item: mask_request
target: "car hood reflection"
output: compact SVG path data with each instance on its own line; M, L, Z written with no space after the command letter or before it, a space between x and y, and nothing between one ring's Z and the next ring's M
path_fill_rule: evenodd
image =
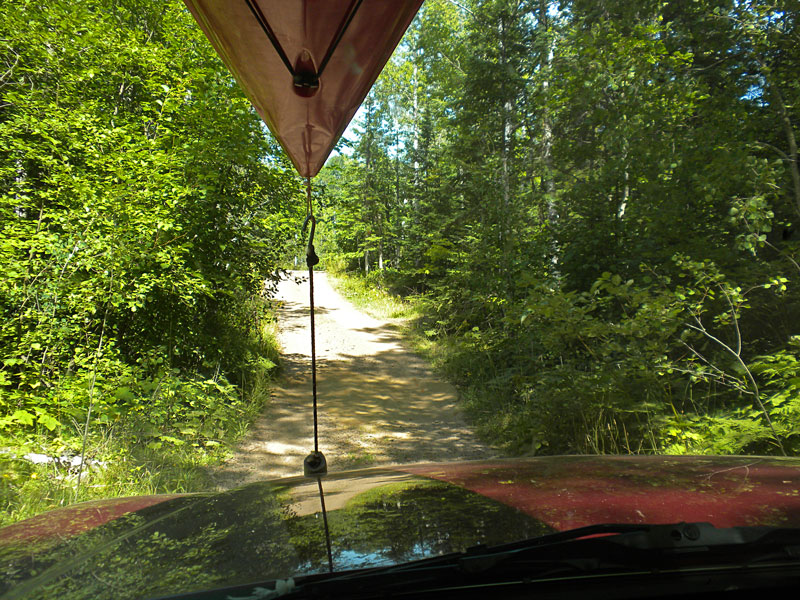
M177 498L128 514L72 538L29 540L24 544L0 545L4 598L50 597L67 598L138 598L324 572L330 570L317 479L296 478L277 482L258 483L216 495ZM450 483L404 473L378 470L355 476L331 475L323 479L331 544L331 558L336 571L402 563L439 554L460 551L479 543L492 544L541 535L553 529L523 512Z
M539 536L550 532L601 523L642 523L709 522L718 527L765 525L800 527L800 459L756 457L565 456L400 466L328 475L321 479L299 477L255 484L216 494L119 499L75 505L0 529L0 598L143 598L328 572L331 563L336 571L391 565L466 549L477 544L495 545ZM326 515L321 511L320 487L324 488ZM329 554L325 526L326 516L331 544Z

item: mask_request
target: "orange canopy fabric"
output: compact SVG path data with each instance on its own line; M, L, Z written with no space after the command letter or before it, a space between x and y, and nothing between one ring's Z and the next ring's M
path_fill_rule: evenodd
M317 174L379 74L424 0L183 0L222 59L238 81L247 96L286 152L301 176L312 177Z

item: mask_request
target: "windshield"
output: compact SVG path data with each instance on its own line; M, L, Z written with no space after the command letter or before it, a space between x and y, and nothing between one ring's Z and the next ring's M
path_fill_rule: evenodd
M228 582L390 564L594 524L708 521L715 525L797 525L800 400L800 159L800 36L797 6L786 2L685 2L433 0L402 3L370 37L353 41L346 32L384 1L345 2L315 16L313 3L169 1L3 2L0 20L0 527L0 556L16 557L35 542L43 553L3 574L20 585L35 571L51 579L115 563L130 581L146 581L174 556L197 556L197 582ZM314 450L324 454L330 479L303 479L304 459ZM367 485L347 481L347 470L379 468ZM146 566L134 558L150 543L155 550ZM90 512L50 513L93 501ZM292 484L264 483L295 476Z

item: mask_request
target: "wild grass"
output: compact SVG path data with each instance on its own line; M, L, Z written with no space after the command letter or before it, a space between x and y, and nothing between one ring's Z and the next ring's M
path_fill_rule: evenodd
M381 284L379 276L366 277L333 272L329 270L328 277L333 287L357 308L375 318L384 320L388 319L411 320L419 315L418 308L413 298L402 298L390 292Z
M218 461L225 454L220 450L208 452L190 446L164 447L157 450L126 447L126 440L110 440L105 444L91 444L91 455L99 461L99 466L90 466L81 473L80 486L76 469L64 464L34 464L22 457L33 447L38 455L59 456L58 447L43 437L33 437L24 445L13 439L4 439L5 452L0 458L0 467L3 471L0 495L3 510L0 514L0 527L47 511L77 502L107 498L168 493L198 492L210 489L211 483L205 467Z
M113 422L93 424L86 441L86 467L79 472L68 460L80 456L82 445L82 425L77 422L63 423L53 432L41 428L31 431L21 429L0 434L0 527L57 508L77 502L107 498L156 494L201 492L215 489L210 470L230 456L230 448L245 434L268 400L279 354L275 320L264 320L256 337L258 355L252 362L245 387L235 387L222 380L213 386L208 381L200 383L173 378L162 382L163 388L177 390L170 408L172 417L167 421L157 412L130 411ZM201 407L214 422L214 436L201 432L191 411L175 409L177 403ZM67 460L37 464L23 457L32 453L48 457L67 457Z

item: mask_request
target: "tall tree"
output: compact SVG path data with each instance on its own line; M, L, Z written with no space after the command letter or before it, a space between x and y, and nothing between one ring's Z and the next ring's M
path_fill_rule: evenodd
M226 375L238 382L252 356L246 342L253 324L248 300L261 292L264 278L274 271L290 233L282 217L292 213L296 184L267 139L259 119L182 7L173 3L130 0L96 0L43 6L35 2L4 3L0 9L0 262L6 275L0 283L0 351L4 363L0 370L0 428L17 424L37 413L51 427L54 411L59 420L73 419L92 400L85 387L101 386L109 399L122 382L176 371L188 377Z

